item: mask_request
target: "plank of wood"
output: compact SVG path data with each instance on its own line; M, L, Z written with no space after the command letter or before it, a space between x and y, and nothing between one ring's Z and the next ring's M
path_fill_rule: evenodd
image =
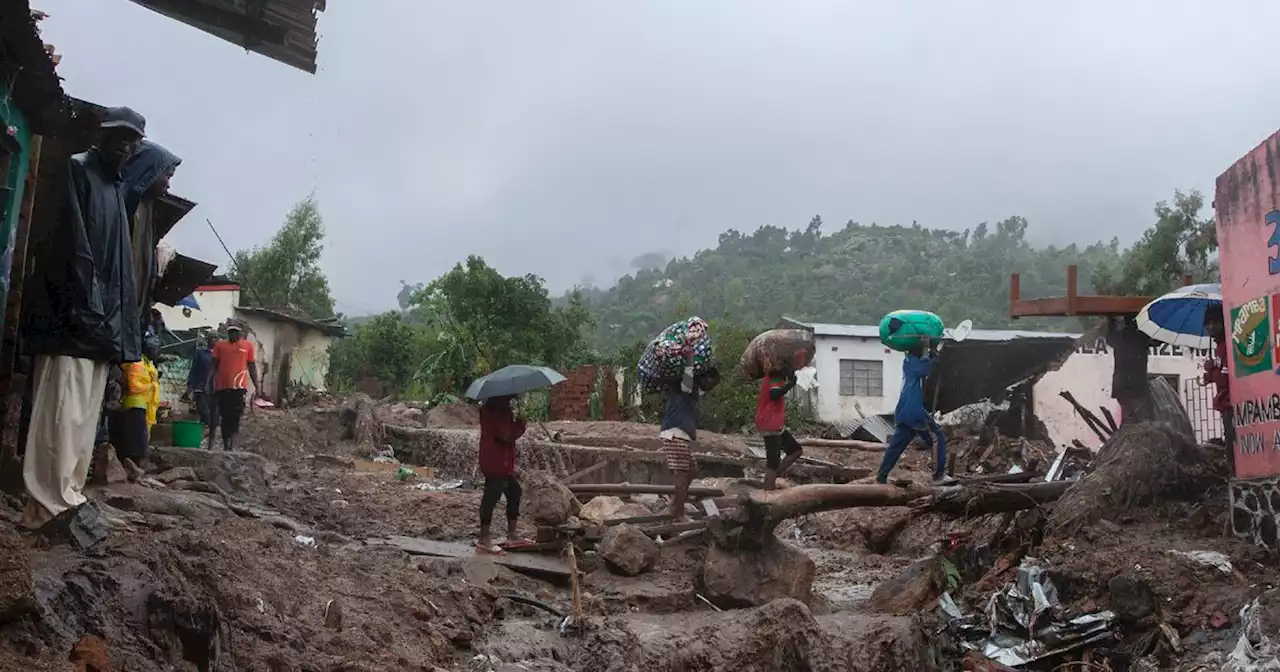
M572 484L568 486L569 490L575 494L672 494L674 490L674 485L637 484L623 483L621 484ZM688 488L688 495L695 497L719 497L725 494L723 490L708 487L692 486Z
M570 577L570 568L562 558L536 554L519 554L509 553L502 555L477 554L473 545L459 542L444 542L394 535L381 539L370 539L368 543L394 546L412 555L421 555L451 558L465 558L478 557L490 559L497 564L514 570L537 575L547 575L563 579Z
M569 484L587 476L602 470L612 463L608 460L603 460L591 466L572 474L565 478L562 482Z
M797 441L802 446L836 448L843 448L863 451L868 452L881 452L885 450L886 444L882 443L857 440L838 440L814 438L802 438Z
M641 528L646 535L653 536L662 536L671 535L696 530L706 529L707 521L689 521L691 522L677 523L664 526Z

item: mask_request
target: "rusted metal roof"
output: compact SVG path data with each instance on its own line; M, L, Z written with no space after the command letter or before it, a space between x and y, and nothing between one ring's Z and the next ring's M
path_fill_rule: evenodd
M55 63L52 50L41 41L37 23L43 15L32 11L27 0L6 0L0 3L0 85L12 93L14 103L22 112L33 132L42 135L48 134L66 119L65 100L60 80L55 71Z
M325 10L326 0L133 0L135 3L252 51L313 74L317 68L317 14Z

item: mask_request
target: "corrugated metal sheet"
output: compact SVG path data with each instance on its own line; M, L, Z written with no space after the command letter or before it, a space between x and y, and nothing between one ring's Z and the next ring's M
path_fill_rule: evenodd
M810 323L784 317L780 319L783 325L812 330L815 336L845 337L875 339L879 339L879 329L877 325L849 325L825 323ZM1010 341L1018 339L1053 339L1074 340L1080 337L1080 334L1054 332L972 329L966 340L972 341L995 342ZM951 339L951 329L946 329L943 334L947 339Z
M325 10L325 0L132 0L137 4L179 21L251 51L314 74L317 68L317 14Z

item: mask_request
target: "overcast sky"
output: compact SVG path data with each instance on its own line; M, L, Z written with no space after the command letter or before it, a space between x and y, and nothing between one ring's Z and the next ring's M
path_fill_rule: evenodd
M1152 222L1151 207L1178 188L1201 188L1210 201L1214 177L1280 126L1280 74L1271 55L1268 28L1280 24L1280 4L1273 0L1021 1L694 0L446 2L434 0L330 0L320 19L319 72L313 77L122 0L39 0L45 40L57 46L67 93L106 105L130 105L147 116L149 136L185 158L172 189L201 204L170 237L186 253L222 263L227 259L203 220L211 218L233 250L265 243L293 203L315 190L329 231L323 263L341 310L358 314L393 307L400 281L428 281L473 252L507 273L538 272L558 291L589 277L606 286L640 253L663 249L683 254L711 245L727 227L748 231L766 223L798 228L819 213L833 230L849 219L961 229L1018 213L1030 219L1033 236L1058 242L1134 237Z

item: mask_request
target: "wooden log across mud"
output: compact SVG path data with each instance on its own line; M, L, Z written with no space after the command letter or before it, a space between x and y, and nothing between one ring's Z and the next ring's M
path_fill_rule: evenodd
M722 530L731 533L730 545L739 546L760 546L772 535L774 528L784 520L814 513L847 508L913 506L920 512L937 512L949 515L971 516L1036 508L1042 504L1056 500L1070 487L1071 482L1015 484L987 483L938 487L901 487L894 485L864 484L830 485L825 484L803 485L776 491L753 491L739 496L740 509L724 515Z
M575 484L568 484L569 490L575 494L611 495L618 494L672 494L674 490L674 485L636 484ZM723 490L708 487L690 486L687 491L690 497L721 497L725 494Z

